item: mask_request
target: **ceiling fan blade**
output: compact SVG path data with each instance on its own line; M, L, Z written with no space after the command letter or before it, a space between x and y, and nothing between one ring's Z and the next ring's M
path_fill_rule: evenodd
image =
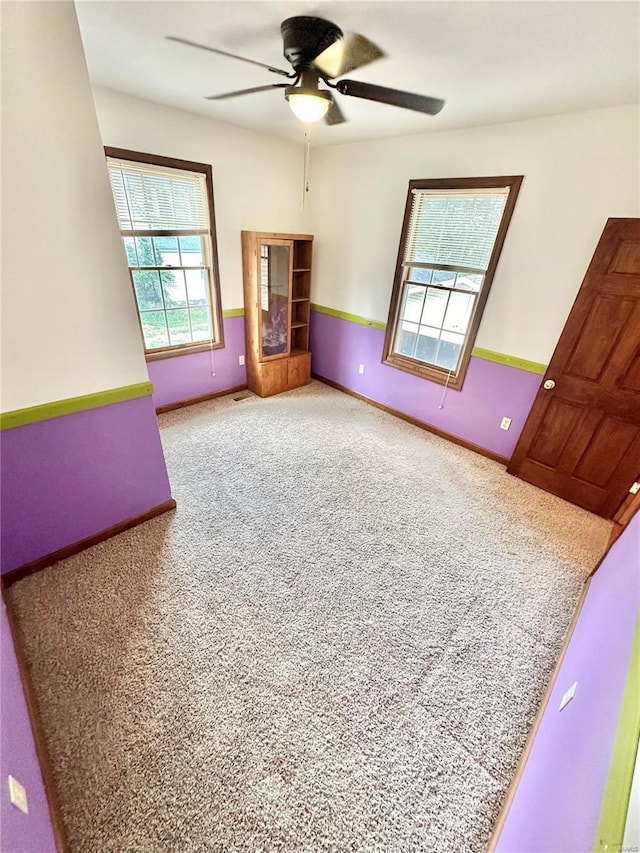
M281 83L283 84L271 84L239 90L211 96L208 96L204 99L211 100L221 100L249 94L283 88L288 88L288 84Z
M362 67L377 59L385 56L384 52L376 45L365 37L357 33L347 33L343 38L339 38L314 58L313 65L324 75L329 78L335 78Z
M443 108L445 101L440 99L353 80L340 80L335 87L342 94L379 102L432 115L436 114Z
M295 73L292 74L284 70L250 59L225 51L178 37L170 36L166 36L165 39L212 52L216 54L232 58L257 66L264 68L273 73L289 78L296 77Z
M343 123L347 120L341 110L334 97L329 109L324 118L326 125L335 125Z

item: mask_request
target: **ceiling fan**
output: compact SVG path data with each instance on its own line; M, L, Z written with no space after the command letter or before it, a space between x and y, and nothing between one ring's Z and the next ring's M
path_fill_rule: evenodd
M168 40L202 49L261 67L275 74L288 78L292 83L275 83L209 96L207 100L222 100L238 96L276 89L282 89L292 111L300 120L309 123L324 119L330 126L346 121L330 89L336 91L340 94L388 104L432 115L438 114L445 102L440 99L354 80L342 79L334 84L332 80L384 56L383 52L364 36L353 33L345 36L337 25L321 18L305 16L287 18L281 25L285 57L293 68L292 72L176 36L166 36ZM321 79L329 89L320 89Z

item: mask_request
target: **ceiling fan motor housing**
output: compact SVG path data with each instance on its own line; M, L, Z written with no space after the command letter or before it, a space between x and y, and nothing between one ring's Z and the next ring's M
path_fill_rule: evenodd
M290 17L281 23L281 30L285 57L296 70L302 70L309 66L318 55L343 35L342 31L333 23L320 18L305 16Z

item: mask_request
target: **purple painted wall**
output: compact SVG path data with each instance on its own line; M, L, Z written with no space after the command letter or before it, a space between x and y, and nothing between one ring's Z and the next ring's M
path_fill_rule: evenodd
M213 351L213 369L216 375L212 376L212 353L209 351L148 362L149 375L154 387L153 401L156 408L174 403L183 401L246 384L247 379L245 366L239 365L238 358L245 353L244 316L224 318L225 348Z
M311 329L312 371L318 375L332 380L358 393L506 458L511 456L540 384L541 375L472 356L462 391L447 390L444 394L444 386L414 376L381 363L385 331L315 311L312 315ZM513 420L509 431L500 430L500 422L505 415ZM357 373L360 362L366 365L364 376ZM443 409L438 409L444 395Z
M54 853L55 844L43 782L33 739L32 732L4 603L2 602L0 693L1 698L0 757L0 776L2 784L0 816L0 850L4 853ZM9 802L7 788L7 778L10 773L27 789L29 814L25 815Z
M551 696L496 848L499 853L549 853L593 850L601 805L631 653L636 623L640 609L640 512L635 517L612 548L592 581ZM561 696L577 680L577 694L562 712L558 712Z
M6 572L88 537L127 519L144 513L172 497L152 398L147 396L2 431L0 449L2 514L1 519L2 573Z

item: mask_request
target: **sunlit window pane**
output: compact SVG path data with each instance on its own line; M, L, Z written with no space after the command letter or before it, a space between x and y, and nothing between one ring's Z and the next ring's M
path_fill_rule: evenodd
M137 259L134 238L130 237L123 238L127 259L129 266L137 266Z
M166 236L160 237L153 237L153 242L155 258L155 265L160 266L181 266L180 256L178 249L178 242L176 237Z
M432 283L448 287L454 287L455 283L456 275L455 271L435 269L433 273Z
M400 354L412 357L415 349L417 335L419 327L418 324L402 321L399 326L397 338L396 351Z
M179 244L182 266L199 266L203 265L203 257L202 242L200 236L181 236L179 239Z
M209 291L206 270L185 270L189 306L204 306L208 304L208 295Z
M405 299L403 309L403 319L417 323L419 323L422 312L425 295L425 288L421 286L417 286L410 284L406 286Z
M455 288L458 289L475 292L479 292L482 286L484 276L480 274L458 273L455 283Z
M475 297L472 294L452 292L450 296L444 321L443 328L449 331L465 333L467 330Z
M191 331L189 321L189 312L185 309L172 309L166 311L167 321L169 329L170 341L172 345L184 344L191 341Z
M181 270L173 270L169 271L161 271L160 273L166 308L187 306L187 297L185 279L185 273Z
M141 267L148 266L155 266L156 264L153 249L152 239L149 237L136 237L134 243L135 245L134 260L132 265Z
M415 358L426 363L433 363L438 344L440 329L425 327L420 327L415 354Z
M469 328L477 293L473 288L481 286L483 276L450 270L419 268L432 283L427 287L407 281L405 286L394 352L424 363L456 371L465 335Z
M211 336L211 328L209 310L208 308L191 308L190 312L192 332L194 341L210 340Z
M412 281L427 284L431 282L433 270L428 268L412 267L410 270L408 278Z
M159 273L153 269L148 271L133 271L132 274L135 292L139 308L141 311L154 309L163 308L163 302L161 293Z
M431 287L428 289L423 313L421 322L425 325L433 326L439 328L442 326L448 299L448 293Z
M164 347L169 345L169 338L166 324L164 311L141 311L140 315L144 338L145 346L149 349Z
M451 270L445 270L420 268L427 273L424 277L433 283L427 286L406 282L394 350L398 354L452 371L456 370L465 335L468 330L477 294L470 286L480 286L483 276L468 275Z
M460 354L464 341L464 335L443 331L436 351L434 362L439 366L445 369L453 371L456 370Z

